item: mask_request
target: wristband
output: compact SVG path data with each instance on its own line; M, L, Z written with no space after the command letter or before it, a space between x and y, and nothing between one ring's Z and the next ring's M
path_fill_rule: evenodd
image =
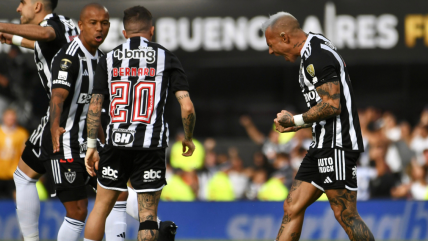
M293 117L295 126L296 125L297 126L301 126L305 124L305 122L304 122L302 114L298 115L294 115Z
M17 46L21 46L23 38L23 37L17 35L13 35L12 40L12 44L13 44Z
M96 148L97 146L97 139L87 138L87 148Z

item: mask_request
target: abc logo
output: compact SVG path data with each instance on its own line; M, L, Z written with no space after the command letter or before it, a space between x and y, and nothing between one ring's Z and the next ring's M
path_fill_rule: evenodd
M132 143L134 140L133 134L131 133L125 132L121 132L117 131L113 133L112 136L114 143L118 145L126 145Z
M118 172L118 171L111 168L110 167L110 166L106 167L103 167L103 169L102 174L106 176L115 177L113 178L118 178L117 174Z
M150 179L161 178L161 171L159 170L160 171L155 171L151 169L149 171L145 171L144 174L144 179Z

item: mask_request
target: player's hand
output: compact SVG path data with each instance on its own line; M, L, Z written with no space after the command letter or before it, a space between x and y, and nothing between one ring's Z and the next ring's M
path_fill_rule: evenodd
M52 142L53 146L53 153L59 152L60 150L60 137L65 131L65 129L61 127L58 127L53 130L51 129Z
M182 141L183 151L182 155L185 156L192 156L193 153L195 149L195 146L192 140L186 140L186 139ZM186 152L186 148L187 146L187 150Z
M96 170L98 170L98 165L100 158L98 152L96 148L88 148L85 157L85 163L86 169L89 175L93 177L96 176Z
M274 120L275 124L277 121L281 126L285 128L289 127L293 127L295 126L294 121L293 115L289 112L285 110L282 110L281 112L277 114L277 118L275 119Z
M1 32L0 33L0 40L2 44L7 44L11 45L12 43L12 39L13 35Z
M300 126L296 126L288 127L286 128L280 125L278 121L278 119L276 119L274 120L276 132L277 131L281 133L295 132L301 129L301 127Z

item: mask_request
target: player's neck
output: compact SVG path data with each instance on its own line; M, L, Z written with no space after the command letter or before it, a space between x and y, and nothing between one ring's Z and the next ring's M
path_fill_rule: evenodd
M300 47L299 46L298 51L299 57L302 49L305 45L308 35L308 34L302 31L302 33L299 37L299 40L296 42L301 43L302 43Z
M38 13L34 19L33 24L37 24L37 25L41 23L47 15L51 14L53 12L48 12L42 11L44 12L40 12L39 15Z
M80 36L78 37L83 45L89 53L93 55L94 57L98 48L98 46L96 47L89 45L82 37L82 35L78 35Z
M141 37L145 38L149 41L151 41L152 37L150 34L144 33L135 33L131 34L127 36L128 38L137 37Z

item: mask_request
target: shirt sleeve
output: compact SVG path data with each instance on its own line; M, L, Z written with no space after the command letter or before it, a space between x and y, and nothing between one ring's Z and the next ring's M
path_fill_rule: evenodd
M338 68L340 68L339 64L334 56L329 53L321 53L315 56L312 56L308 59L307 64L305 67L306 76L311 80L315 87L318 87L325 83L335 81L339 79L339 74Z
M64 38L64 34L65 30L61 29L64 27L62 26L61 26L56 22L50 19L46 20L45 20L40 23L40 26L45 27L51 27L54 29L56 36L56 38L50 42L57 42L62 43L61 38Z
M94 85L92 94L100 94L107 95L109 94L108 85L108 80L107 65L106 56L102 56L97 66L94 79Z
M79 68L79 64L75 57L70 56L63 53L59 53L52 61L52 89L58 88L62 88L70 91L73 87L75 83L78 74Z
M171 53L171 73L170 77L171 81L171 89L174 93L181 90L188 91L189 91L189 86L186 74L185 73L180 61L179 60L175 55Z

